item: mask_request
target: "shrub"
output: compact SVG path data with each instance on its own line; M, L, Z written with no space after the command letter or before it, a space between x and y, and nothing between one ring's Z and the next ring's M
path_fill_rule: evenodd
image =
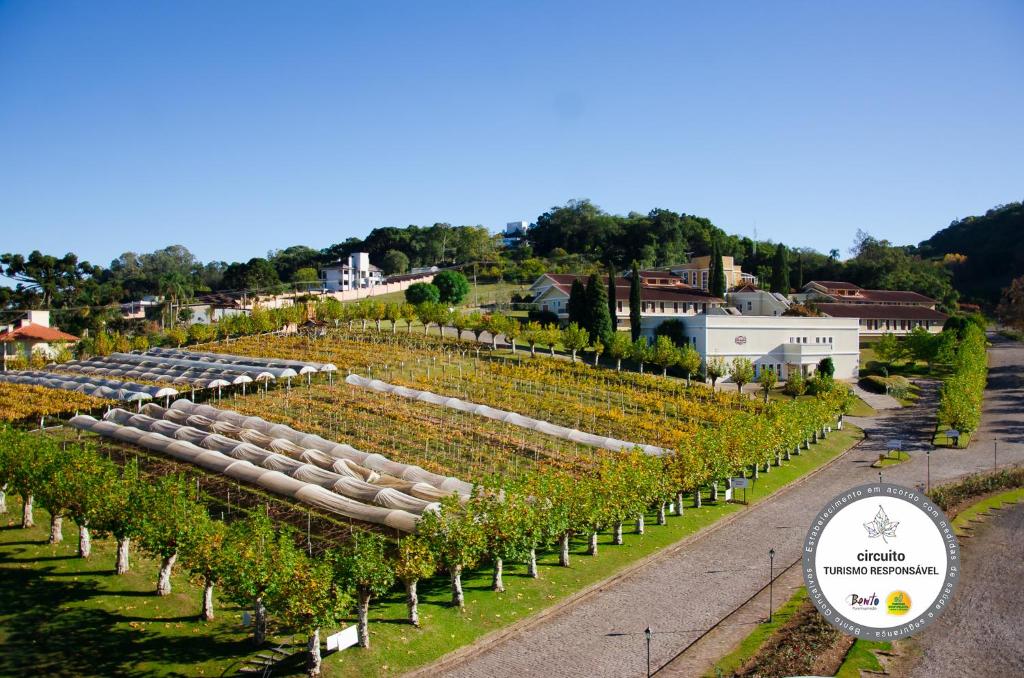
M963 480L955 483L941 486L933 489L930 496L935 503L946 512L969 498L1000 490L1012 489L1024 486L1024 468L1014 468L987 474L970 476Z
M804 394L807 389L807 384L805 379L801 372L793 369L790 373L783 390L785 394L796 397Z
M436 303L440 300L440 292L438 288L431 283L413 283L406 289L405 294L406 301L411 304L416 305L427 302Z
M461 303L468 293L470 288L469 283L464 274L458 271L446 270L437 274L434 278L432 284L439 290L440 296L439 300L443 303L454 305Z

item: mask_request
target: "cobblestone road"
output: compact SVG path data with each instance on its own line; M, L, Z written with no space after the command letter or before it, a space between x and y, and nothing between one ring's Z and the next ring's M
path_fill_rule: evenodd
M642 630L649 625L657 633L651 647L652 668L662 666L705 630L728 615L767 582L767 551L774 547L777 566L784 567L798 559L806 531L815 513L831 498L852 486L877 480L877 470L869 468L888 438L900 436L911 453L911 460L885 471L884 480L913 487L925 481L926 455L933 426L935 384L926 385L919 406L858 422L869 436L865 444L848 452L807 482L800 483L747 510L725 526L710 531L680 551L652 563L543 620L540 624L514 633L455 664L430 670L430 674L467 678L488 678L534 676L635 676L644 673L646 657ZM1021 408L1024 373L1024 346L995 338L991 357L992 369L983 427L968 450L935 450L931 455L931 479L934 484L969 473L992 468L992 437L999 436L999 464L1024 463L1024 419ZM638 635L608 636L614 632Z

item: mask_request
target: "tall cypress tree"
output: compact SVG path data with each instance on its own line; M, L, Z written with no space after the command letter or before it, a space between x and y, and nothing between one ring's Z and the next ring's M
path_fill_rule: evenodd
M578 278L573 281L571 288L570 294L566 309L568 314L568 323L576 323L582 327L586 327L587 305L585 288Z
M709 258L709 269L707 285L705 289L710 292L713 288L719 260L719 252L717 242L713 242L711 252Z
M592 274L588 280L586 291L589 324L587 328L593 340L600 339L603 345L609 345L613 328L612 322L609 313L608 300L604 287L596 274Z
M617 313L617 300L616 277L616 271L613 263L608 265L608 288L607 295L609 312L613 330L617 330L618 326Z
M799 253L798 256L796 274L796 284L795 286L797 290L802 289L804 284L804 279L803 260L802 253Z
M630 313L630 321L631 335L634 342L640 338L641 334L641 279L638 267L638 263L634 260L632 265L632 269L630 285L630 297L629 301Z
M724 298L727 289L724 271L724 266L721 253L717 244L714 249L713 259L715 263L713 273L713 277L710 291L715 297Z
M786 294L790 291L789 280L789 269L787 253L784 245L780 242L776 248L773 260L773 271L771 283L771 292Z

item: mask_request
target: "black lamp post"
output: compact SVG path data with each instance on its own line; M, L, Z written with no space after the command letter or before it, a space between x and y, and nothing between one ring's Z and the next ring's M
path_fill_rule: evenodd
M648 678L650 678L651 674L650 653L650 648L652 635L652 631L649 626L644 630L644 635L646 640L647 656L647 674Z
M770 548L769 553L770 566L769 589L769 614L768 621L771 622L773 618L773 564L775 552L774 548Z

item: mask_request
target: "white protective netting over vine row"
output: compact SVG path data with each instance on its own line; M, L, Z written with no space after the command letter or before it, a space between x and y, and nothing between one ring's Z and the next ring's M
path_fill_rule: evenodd
M31 385L61 390L74 391L101 398L128 402L149 400L155 398L173 397L179 394L175 388L139 384L82 375L75 375L41 371L13 371L0 373L0 382Z
M300 374L337 371L336 366L330 363L322 363L274 358L264 358L217 353L165 348L155 348L148 351L148 355L182 358L227 365L236 365L257 366L277 368L293 368Z
M169 408L148 403L141 414L113 408L102 420L80 414L68 423L74 427L159 452L349 518L411 532L424 511L437 511L439 499L454 493L467 498L473 486L458 479L431 473L417 466L402 464L281 425L180 399Z
M516 413L437 394L432 392L414 389L352 374L345 378L348 384L419 401L426 402L477 415L584 445L615 451L629 450L638 447L647 455L661 456L669 452L663 448L658 446L625 441L619 439L581 431Z

